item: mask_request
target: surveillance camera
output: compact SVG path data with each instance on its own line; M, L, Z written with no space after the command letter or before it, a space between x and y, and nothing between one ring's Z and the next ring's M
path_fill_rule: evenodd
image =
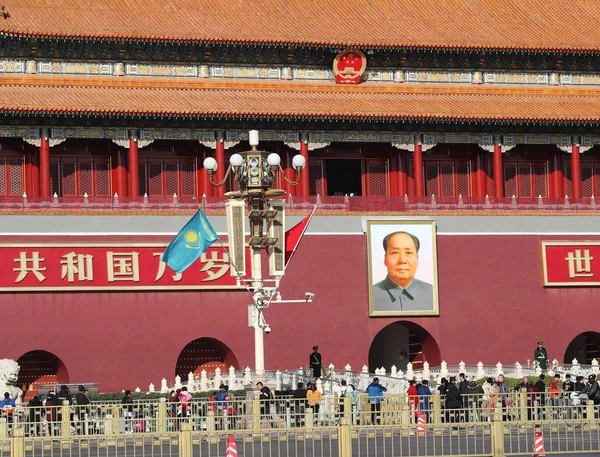
M271 333L271 329L269 325L268 325L264 327L264 331L266 334L270 334Z
M312 300L314 298L315 294L310 292L305 292L305 294L307 301L310 300Z

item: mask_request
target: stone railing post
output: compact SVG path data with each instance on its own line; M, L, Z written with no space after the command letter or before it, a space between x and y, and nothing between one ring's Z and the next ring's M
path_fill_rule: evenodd
M480 379L485 377L484 365L483 364L480 360L477 364L477 376L476 374L477 379Z
M448 371L447 362L443 361L442 361L440 365L440 376L443 377L448 377Z
M466 369L466 365L464 361L461 361L459 364L459 373L465 373Z
M351 424L351 419L345 415L340 421L338 445L338 455L345 457L352 457L352 449Z
M3 418L0 418L0 439L4 439L8 438L8 427L7 420L4 416Z
M196 391L195 386L194 374L190 371L188 374L188 376L187 387L189 392L192 393Z
M503 366L501 362L498 362L496 365L496 375L499 376L501 374L503 374Z
M178 445L179 453L179 457L193 457L192 436L191 423L181 423L180 426L179 447Z
M258 432L261 428L261 406L260 399L256 398L252 400L252 427L255 432ZM269 405L265 405L266 408Z
M280 370L277 370L275 374L276 382L276 388L275 386L276 391L280 391L282 387L282 374Z
M11 449L10 456L13 457L25 457L25 438L24 434L25 430L22 428L20 428L13 430L13 436L11 445Z
M588 420L591 427L596 422L594 419L595 415L593 414L595 413L594 408L594 401L589 399L586 403L586 417Z
M232 366L230 366L229 371L229 377L228 384L230 388L230 389L235 390L236 386L236 371L234 367Z
M200 391L204 392L208 390L208 381L207 374L206 370L203 369L201 372L200 377Z
M413 365L413 364L409 362L407 365L406 376L407 379L411 380L414 378Z
M522 421L527 421L528 417L528 413L527 408L528 410L527 399L527 389L523 388L519 390L518 397L518 403L520 419Z
M248 385L251 384L252 380L251 371L250 367L246 367L244 370L244 385Z
M125 419L121 417L120 407L118 405L114 405L111 407L113 420L112 425L113 425L112 432L114 434L119 434L121 431L121 424L123 420Z
M215 417L215 413L213 409L211 409L207 411L206 424L206 428L207 432L214 432L216 429Z
M316 382L316 384L317 390L323 394L324 393L323 388L323 384L321 379L319 377Z
M61 435L63 438L71 436L71 428L70 411L70 407L69 402L65 400L62 402L61 411Z
M329 373L328 371L329 377L332 380L336 379L335 367L333 363L329 363L331 364L328 366Z
M502 420L503 413L502 404L501 402L497 402L495 406L494 416L494 420L491 426L492 446L493 457L505 457L504 444L504 424Z
M313 408L311 407L305 409L305 429L312 429L314 424Z
M168 387L167 381L164 377L161 381L161 393L167 393L169 392Z
M428 362L426 360L423 364L422 379L425 380L429 380L430 376L430 367Z
M523 369L522 365L518 362L515 363L516 371L516 377L519 378L523 378Z
M104 433L108 435L112 435L114 430L113 420L114 421L115 420L111 414L106 414L104 417Z
M435 424L441 424L442 411L441 404L441 396L438 394L433 394L430 398L431 402L430 402L432 410L432 422Z
M215 370L214 381L214 388L218 390L218 386L222 383L222 379L221 370L218 366Z
M167 433L167 407L165 398L159 398L158 408L157 423L156 428L158 433Z
M397 377L397 367L394 365L392 365L390 373L391 377Z
M181 378L178 374L175 378L175 389L181 389L182 385L181 384Z
M348 419L350 423L352 420L352 398L348 395L347 395L343 398L343 402L344 412L343 417L347 419Z

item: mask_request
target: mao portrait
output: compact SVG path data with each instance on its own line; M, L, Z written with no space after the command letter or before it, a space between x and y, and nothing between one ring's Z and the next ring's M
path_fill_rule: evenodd
M368 270L369 280L369 310L371 316L404 316L439 315L437 274L436 236L435 221L425 220L404 221L398 220L375 220L367 222Z

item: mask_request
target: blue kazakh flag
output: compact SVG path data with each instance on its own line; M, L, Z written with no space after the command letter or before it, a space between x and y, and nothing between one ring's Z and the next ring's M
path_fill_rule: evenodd
M197 212L176 236L163 253L162 260L173 270L178 273L182 273L186 269L201 256L203 252L217 240L218 236L207 219L203 211L200 208Z

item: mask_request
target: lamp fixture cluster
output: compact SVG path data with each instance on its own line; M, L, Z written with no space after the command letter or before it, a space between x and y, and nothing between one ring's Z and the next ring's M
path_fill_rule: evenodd
M296 174L296 179L290 181L281 168L281 157L276 153L270 153L258 150L259 138L259 132L253 129L249 134L250 151L231 154L230 163L222 181L214 183L213 178L218 168L218 162L212 157L207 157L202 164L207 171L212 184L216 186L222 186L226 181L232 171L241 191L239 192L230 192L225 194L232 198L242 198L252 195L264 194L265 197L274 197L285 193L278 189L270 189L278 172L289 185L296 185L300 180L301 175L306 163L305 158L300 154L295 155L291 162Z

